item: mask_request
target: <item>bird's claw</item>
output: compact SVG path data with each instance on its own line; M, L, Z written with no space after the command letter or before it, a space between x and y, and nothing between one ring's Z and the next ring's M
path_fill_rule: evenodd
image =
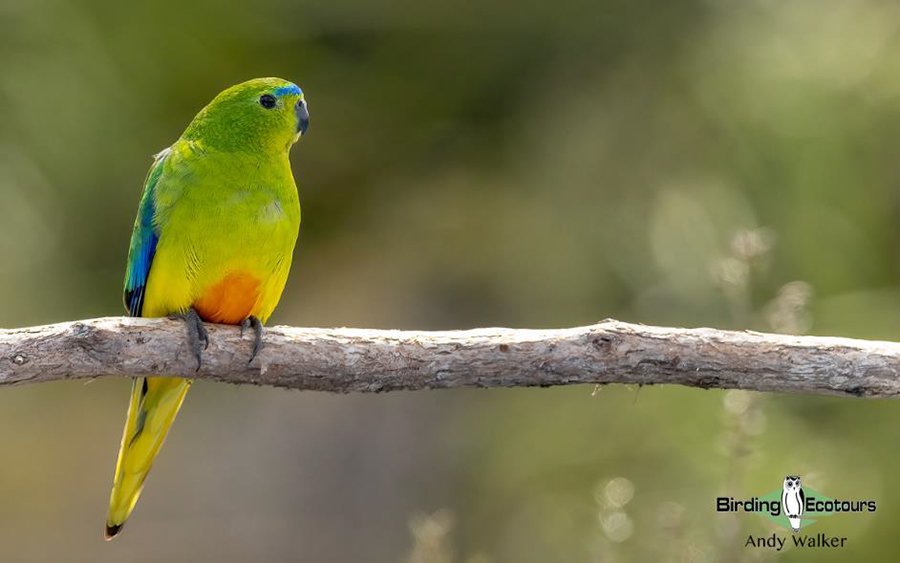
M209 335L200 316L194 308L190 308L185 314L181 315L186 324L188 336L188 341L192 352L197 362L196 372L199 372L202 366L202 350L208 349L209 343ZM201 342L204 344L201 350Z
M261 348L263 328L262 322L256 316L250 316L241 323L241 337L243 338L245 329L252 328L255 335L251 356L247 363L250 364L257 356Z

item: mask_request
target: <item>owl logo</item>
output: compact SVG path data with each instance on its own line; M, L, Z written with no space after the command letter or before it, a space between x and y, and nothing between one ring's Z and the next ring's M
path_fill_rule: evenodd
M787 517L794 532L799 532L801 525L801 518L804 510L805 498L801 484L801 478L798 476L788 476L784 478L782 497L782 512Z

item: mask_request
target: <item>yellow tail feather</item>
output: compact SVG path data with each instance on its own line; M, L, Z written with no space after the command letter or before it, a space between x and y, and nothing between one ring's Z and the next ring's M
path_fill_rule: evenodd
M143 484L172 424L191 384L191 380L162 377L134 379L128 412L114 478L106 526L106 538L110 539L117 534L132 511L141 493Z

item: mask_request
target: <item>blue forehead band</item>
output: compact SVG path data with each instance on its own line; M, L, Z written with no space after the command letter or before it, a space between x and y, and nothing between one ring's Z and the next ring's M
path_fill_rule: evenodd
M280 96L289 94L298 95L303 95L302 90L297 86L293 84L288 85L290 86L285 86L275 89L274 92L275 96Z

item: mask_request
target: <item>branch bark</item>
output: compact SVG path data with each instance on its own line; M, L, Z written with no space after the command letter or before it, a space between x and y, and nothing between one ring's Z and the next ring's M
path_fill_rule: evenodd
M704 388L733 388L766 391L865 397L893 397L900 394L900 344L825 337L800 337L749 332L653 327L608 320L592 326L546 330L494 328L444 332L276 327L266 329L262 351L250 365L251 335L241 338L238 327L209 325L210 341L199 372L189 350L182 322L165 319L143 319L114 317L0 331L0 385L111 376L175 376L235 383L336 392L369 392L466 387L508 387L622 383L646 385L675 384Z

